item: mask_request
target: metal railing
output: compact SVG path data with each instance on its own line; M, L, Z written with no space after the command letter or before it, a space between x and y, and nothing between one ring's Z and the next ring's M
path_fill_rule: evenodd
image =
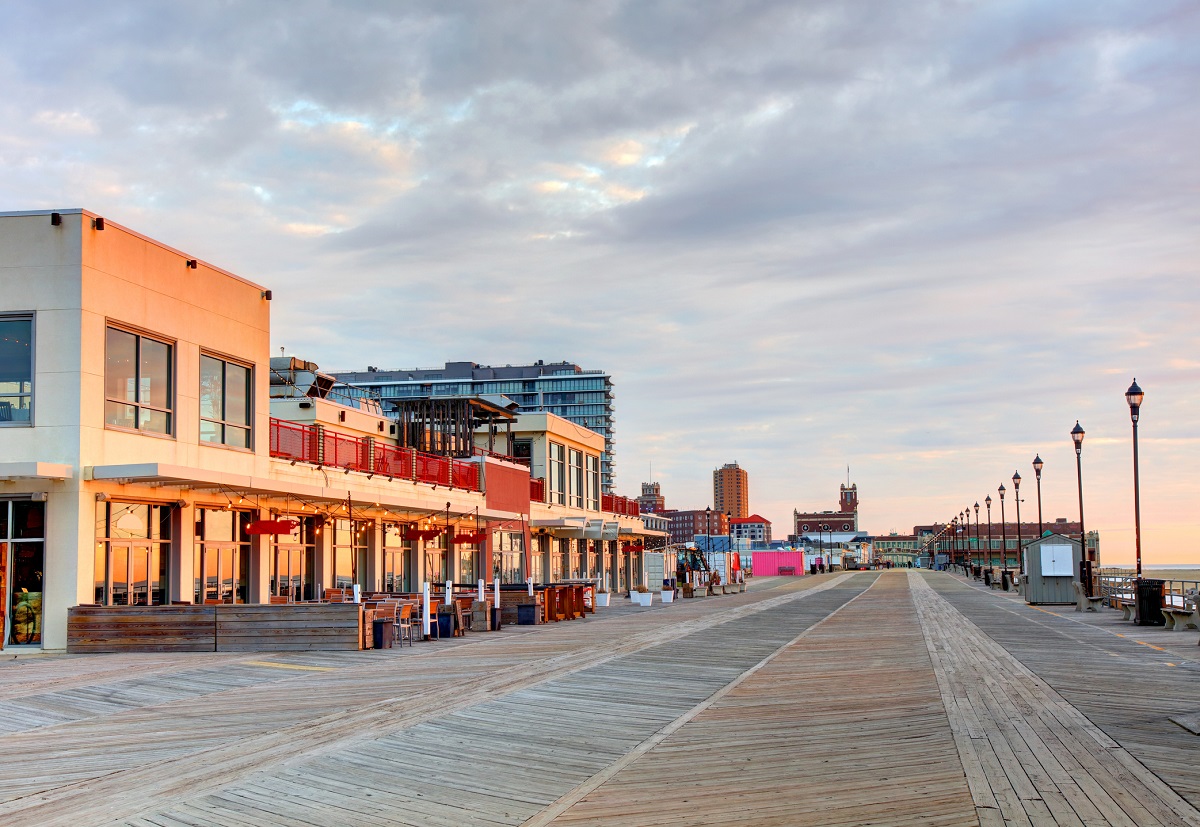
M319 426L299 424L271 418L269 431L270 455L274 458L376 474L395 479L403 479L475 491L481 490L479 464L423 453L412 449L376 444L370 438L356 437L325 430Z
M603 494L601 498L601 510L605 512L626 516L640 516L640 507L636 500L617 495Z
M545 503L546 492L545 479L530 477L530 498L532 502Z

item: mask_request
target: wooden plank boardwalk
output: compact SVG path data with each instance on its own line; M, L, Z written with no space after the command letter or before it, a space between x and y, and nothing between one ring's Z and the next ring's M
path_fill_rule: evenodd
M1187 743L1193 768L1200 739L1171 724L1193 741L1157 740L1154 727L1121 732L1101 719L1111 692L1073 696L1071 678L1046 649L1063 649L1045 624L1062 622L1074 636L1103 635L1106 647L1152 653L1147 646L977 590L948 574L889 572L758 579L748 593L641 609L615 608L585 620L377 652L114 655L47 657L0 664L0 824L255 825L784 824L1199 824L1195 793L1165 773ZM1107 670L1129 690L1137 685L1103 646L1081 646L1073 658L1078 675ZM1181 710L1188 703L1174 684L1162 689ZM1187 677L1181 657L1172 674Z

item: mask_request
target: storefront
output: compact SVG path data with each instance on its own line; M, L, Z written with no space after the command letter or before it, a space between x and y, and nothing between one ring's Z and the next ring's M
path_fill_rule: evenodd
M40 646L42 642L43 598L43 577L45 557L45 503L26 499L13 500L0 500L0 596L4 596L0 609L0 627L3 631L3 647Z

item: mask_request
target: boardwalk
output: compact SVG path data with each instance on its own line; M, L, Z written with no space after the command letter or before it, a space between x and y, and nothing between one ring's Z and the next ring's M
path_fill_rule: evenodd
M1200 825L1200 737L1168 719L1200 712L1200 653L1195 634L1140 630L1117 620L1119 612L1085 616L1051 606L1041 610L946 574L895 571L756 581L749 593L640 609L621 607L585 620L381 652L298 654L46 657L4 662L0 674L0 824L73 825L508 825L535 824L674 825L1029 824Z

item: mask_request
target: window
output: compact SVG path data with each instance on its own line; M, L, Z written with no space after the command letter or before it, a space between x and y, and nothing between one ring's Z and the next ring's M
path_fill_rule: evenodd
M26 425L31 423L33 375L33 316L0 316L0 426L15 424Z
M294 602L314 600L315 552L316 538L320 531L317 518L312 516L289 516L280 518L297 522L297 527L288 535L273 535L273 541L270 582L270 595L283 596Z
M586 509L596 511L600 510L600 461L598 456L592 455L586 455Z
M94 595L96 603L102 605L160 605L169 602L168 581L168 566L171 555L171 507L157 504L124 502L97 503L96 518L96 547L94 577Z
M577 508L582 508L584 503L583 464L583 452L572 448L569 452L569 474L568 487L570 506Z
M386 593L413 593L411 562L412 558L412 540L403 539L404 528L397 524L385 524L383 534L383 586Z
M333 573L332 584L334 588L350 590L356 583L365 589L365 583L367 548L367 535L371 525L369 522L338 519L334 523L333 564Z
M520 533L496 531L492 535L492 555L493 559L492 576L499 579L503 584L521 584L525 582L524 559L523 555L524 545L524 537Z
M245 529L253 518L252 512L215 509L197 509L195 529L194 562L194 603L248 603L250 563L250 538Z
M111 327L107 329L106 346L105 397L105 424L114 426L170 435L172 431L173 389L173 345L154 339Z
M5 631L7 618L8 635L6 645L38 645L42 639L42 609L44 561L45 507L43 503L26 500L0 501L0 635Z
M551 442L549 446L549 452L550 476L549 481L551 496L551 502L562 505L566 503L566 484L565 449L563 445Z
M199 399L200 411L200 442L244 448L250 448L251 421L252 373L250 367L201 354Z

